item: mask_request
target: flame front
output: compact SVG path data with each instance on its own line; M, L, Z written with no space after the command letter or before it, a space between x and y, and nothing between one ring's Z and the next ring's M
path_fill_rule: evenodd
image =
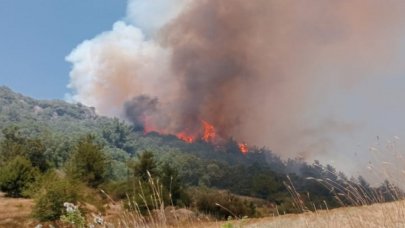
M238 146L239 144L239 148L241 152L241 153L246 154L249 152L248 145L245 143L239 143Z
M205 121L202 121L203 129L203 134L202 139L206 142L210 142L214 141L215 137L216 137L216 133L215 129L213 125Z
M184 142L191 143L195 141L193 140L195 140L193 136L189 135L185 134L187 133L181 132L177 134L176 133L177 138L178 138L184 141Z
M191 143L196 142L197 139L200 139L205 142L215 144L220 142L221 140L217 138L217 133L215 127L211 124L205 120L201 120L201 128L195 132L185 131L181 131L175 134L177 138L187 143ZM163 135L171 133L166 130L161 129L153 124L150 118L146 117L142 120L144 120L144 133L155 132ZM250 151L246 143L238 143L238 146L241 153L246 154Z

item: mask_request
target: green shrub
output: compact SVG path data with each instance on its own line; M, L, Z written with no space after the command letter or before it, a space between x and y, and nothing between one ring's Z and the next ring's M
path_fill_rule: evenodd
M206 189L199 189L193 193L195 200L196 206L198 210L205 213L210 214L220 219L225 219L231 217L241 218L245 216L251 217L255 216L255 205L251 202L242 199L228 192L222 191L218 191Z
M134 175L136 178L140 178L141 181L146 182L148 181L150 177L154 177L154 178L158 176L157 163L156 161L153 153L149 151L145 151L141 154L137 154L137 160L129 164L129 165L133 170Z
M109 182L104 184L99 187L104 190L107 194L110 197L114 200L120 200L127 199L127 196L133 194L135 186L135 183L134 183L130 181L116 181L112 182Z
M144 214L149 211L160 208L164 203L162 196L162 188L160 184L156 181L151 178L149 182L143 182L139 181L138 183L134 182L133 186L134 186L133 190L128 194L128 198L126 200L126 208L130 210L137 210Z
M64 205L66 211L61 217L61 221L72 225L77 228L84 228L85 226L85 218L82 214L78 207L78 206L68 202L65 202Z
M33 211L33 216L41 221L54 221L59 219L63 212L65 202L69 202L76 203L78 199L80 192L78 184L68 180L64 179L52 179L55 177L52 177L43 183L41 191L38 194L35 200L35 205Z
M29 160L21 156L18 156L13 159L7 162L4 167L0 168L0 187L1 191L5 192L7 196L15 197L19 197L23 196L23 192L35 181L39 174L38 169L34 168Z

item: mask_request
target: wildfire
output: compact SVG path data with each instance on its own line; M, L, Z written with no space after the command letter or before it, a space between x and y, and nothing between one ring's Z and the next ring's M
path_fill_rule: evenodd
M216 135L216 132L214 126L209 123L205 121L202 121L203 127L203 134L202 139L207 142L211 142L215 139Z
M241 153L246 154L249 152L248 145L245 143L239 143L238 146L239 144L239 148L241 152Z
M208 143L218 143L217 135L215 127L213 125L206 121L202 120L201 123L201 128L199 132L188 132L182 131L176 134L176 137L181 140L187 143L192 143L196 141L196 139L200 137L201 139L202 140ZM151 132L156 132L160 134L168 134L168 132L157 127L156 127L150 119L146 118L144 120L145 125L144 126L144 132L145 134ZM247 144L245 143L238 143L238 146L241 153L246 154L250 151Z
M144 133L146 134L150 132L158 132L157 128L154 125L151 119L147 116L143 116L142 121L143 121Z
M201 137L202 140L206 142L212 142L214 141L216 136L216 132L214 126L206 121L201 121L202 125L202 128L200 133ZM193 135L185 133L186 132L181 132L176 134L176 136L180 139L188 143L190 143L194 142L197 137L195 136L199 133Z
M179 132L176 136L180 139L188 143L192 143L194 141L194 137L186 134L187 133L182 132L180 134Z

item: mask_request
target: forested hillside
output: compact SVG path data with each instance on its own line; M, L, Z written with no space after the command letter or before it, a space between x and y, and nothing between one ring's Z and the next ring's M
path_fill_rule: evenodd
M370 195L377 190L386 193L388 200L392 200L389 182L376 189L370 187L364 179L350 179L329 165L323 165L316 161L310 165L299 159L284 161L267 149L251 147L248 154L241 153L237 144L232 138L222 145L214 145L201 140L190 143L179 140L176 136L153 133L146 134L117 119L97 116L94 109L78 104L70 104L63 101L40 101L15 93L6 87L0 87L0 172L0 188L11 197L29 197L37 199L36 217L42 220L58 220L61 213L54 215L48 211L54 210L43 203L51 189L57 192L60 186L86 186L86 192L103 189L116 200L123 200L134 191L133 186L138 184L147 189L149 178L157 180L162 184L164 199L168 197L167 202L178 206L189 206L197 210L223 218L233 214L240 216L261 216L258 208L266 207L269 214L277 210L288 212L298 212L309 208L320 207L326 203L331 207L360 203L346 199L335 198L339 192L348 195L344 187L352 186L351 191L361 191ZM75 202L85 200L78 188L74 188L68 195L68 200ZM231 213L215 204L220 202L233 210ZM263 200L264 204L241 196L248 196ZM134 192L135 201L149 204L137 198ZM333 188L335 184L342 188ZM322 183L316 180L327 180ZM61 207L61 202L55 203Z

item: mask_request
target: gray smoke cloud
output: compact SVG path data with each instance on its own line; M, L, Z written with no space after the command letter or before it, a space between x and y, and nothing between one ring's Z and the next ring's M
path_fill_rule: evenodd
M144 130L146 119L147 117L152 115L158 111L158 102L157 98L151 98L147 96L143 95L135 97L134 98L124 104L125 115L128 119L130 121L134 124L135 128L139 129Z
M336 143L331 139L337 135L351 136L364 124L352 120L338 111L330 112L340 102L348 102L341 99L366 81L384 79L385 75L396 74L402 67L398 50L403 34L405 1L364 1L358 0L324 1L215 0L159 1L129 1L127 20L114 23L113 29L79 45L66 59L73 64L70 87L73 91L73 99L94 107L101 114L120 117L138 124L145 120L139 117L148 113L148 123L154 123L154 129L173 134L187 129L192 131L201 126L201 120L206 120L216 127L218 135L224 138L231 137L261 146L265 144L284 157L302 155L308 157L330 150ZM136 100L142 95L157 99L159 108L145 107Z

